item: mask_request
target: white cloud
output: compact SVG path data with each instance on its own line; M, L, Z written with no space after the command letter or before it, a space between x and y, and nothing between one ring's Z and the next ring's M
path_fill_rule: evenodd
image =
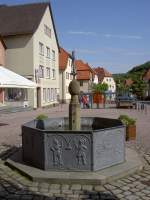
M102 35L107 38L113 38L126 39L136 39L137 40L142 39L142 36L136 35L119 35L107 34Z
M74 35L81 35L92 36L96 36L98 34L94 32L78 31L69 31L66 33Z
M105 53L113 55L129 56L150 56L150 51L137 51L139 50L132 51L128 50L130 49L121 48L105 47L106 48L96 49L88 49L84 48L86 49L75 48L75 52L76 50L77 54L81 54L96 55L103 55L103 53ZM71 49L70 50L71 52Z
M106 33L107 34L102 34L94 32L84 31L68 31L67 33L72 35L76 35L91 36L96 36L108 38L112 38L125 39L133 39L138 40L143 39L143 37L139 35L124 35L118 34L120 35L116 34Z

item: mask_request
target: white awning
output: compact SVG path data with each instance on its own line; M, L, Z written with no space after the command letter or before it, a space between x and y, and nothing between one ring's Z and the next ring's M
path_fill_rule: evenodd
M36 88L36 83L33 82L27 79L20 75L13 72L2 66L0 66L0 88Z

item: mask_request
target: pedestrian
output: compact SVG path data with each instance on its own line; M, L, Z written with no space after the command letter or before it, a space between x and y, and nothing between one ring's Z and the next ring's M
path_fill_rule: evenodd
M87 96L85 95L83 95L81 99L81 101L83 104L83 108L89 108L88 99L87 101Z

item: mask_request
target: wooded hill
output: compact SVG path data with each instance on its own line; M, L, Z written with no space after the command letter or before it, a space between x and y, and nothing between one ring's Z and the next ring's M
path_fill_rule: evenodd
M133 67L132 69L127 72L127 73L131 74L132 73L140 72L144 72L148 70L149 68L150 70L150 61L147 62L138 66Z
M150 69L150 61L149 61L145 63L134 67L126 73L122 74L114 74L113 76L115 80L117 86L117 90L122 92L123 90L123 93L130 91L132 91L132 93L137 94L135 95L141 98L144 96L144 93L147 86L145 82L143 80L143 76L145 72L149 69ZM134 83L130 86L126 86L124 81L128 79L131 79L133 82Z
M132 76L139 75L143 75L149 68L150 70L150 61L149 61L145 63L134 67L126 73L114 74L113 75L113 76L115 79L118 78L116 79L121 78L119 79L126 78L124 79L128 78L132 78Z

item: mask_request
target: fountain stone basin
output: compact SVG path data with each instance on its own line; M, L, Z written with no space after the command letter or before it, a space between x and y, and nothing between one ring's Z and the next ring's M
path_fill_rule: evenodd
M83 117L81 120L81 130L77 131L69 130L69 118L57 118L53 119L49 118L44 121L45 129L43 130L36 128L36 121L34 120L27 123L22 126L22 137L23 159L24 162L32 166L45 170L54 170L77 171L95 171L121 163L125 161L125 127L119 120L115 119L102 118Z

